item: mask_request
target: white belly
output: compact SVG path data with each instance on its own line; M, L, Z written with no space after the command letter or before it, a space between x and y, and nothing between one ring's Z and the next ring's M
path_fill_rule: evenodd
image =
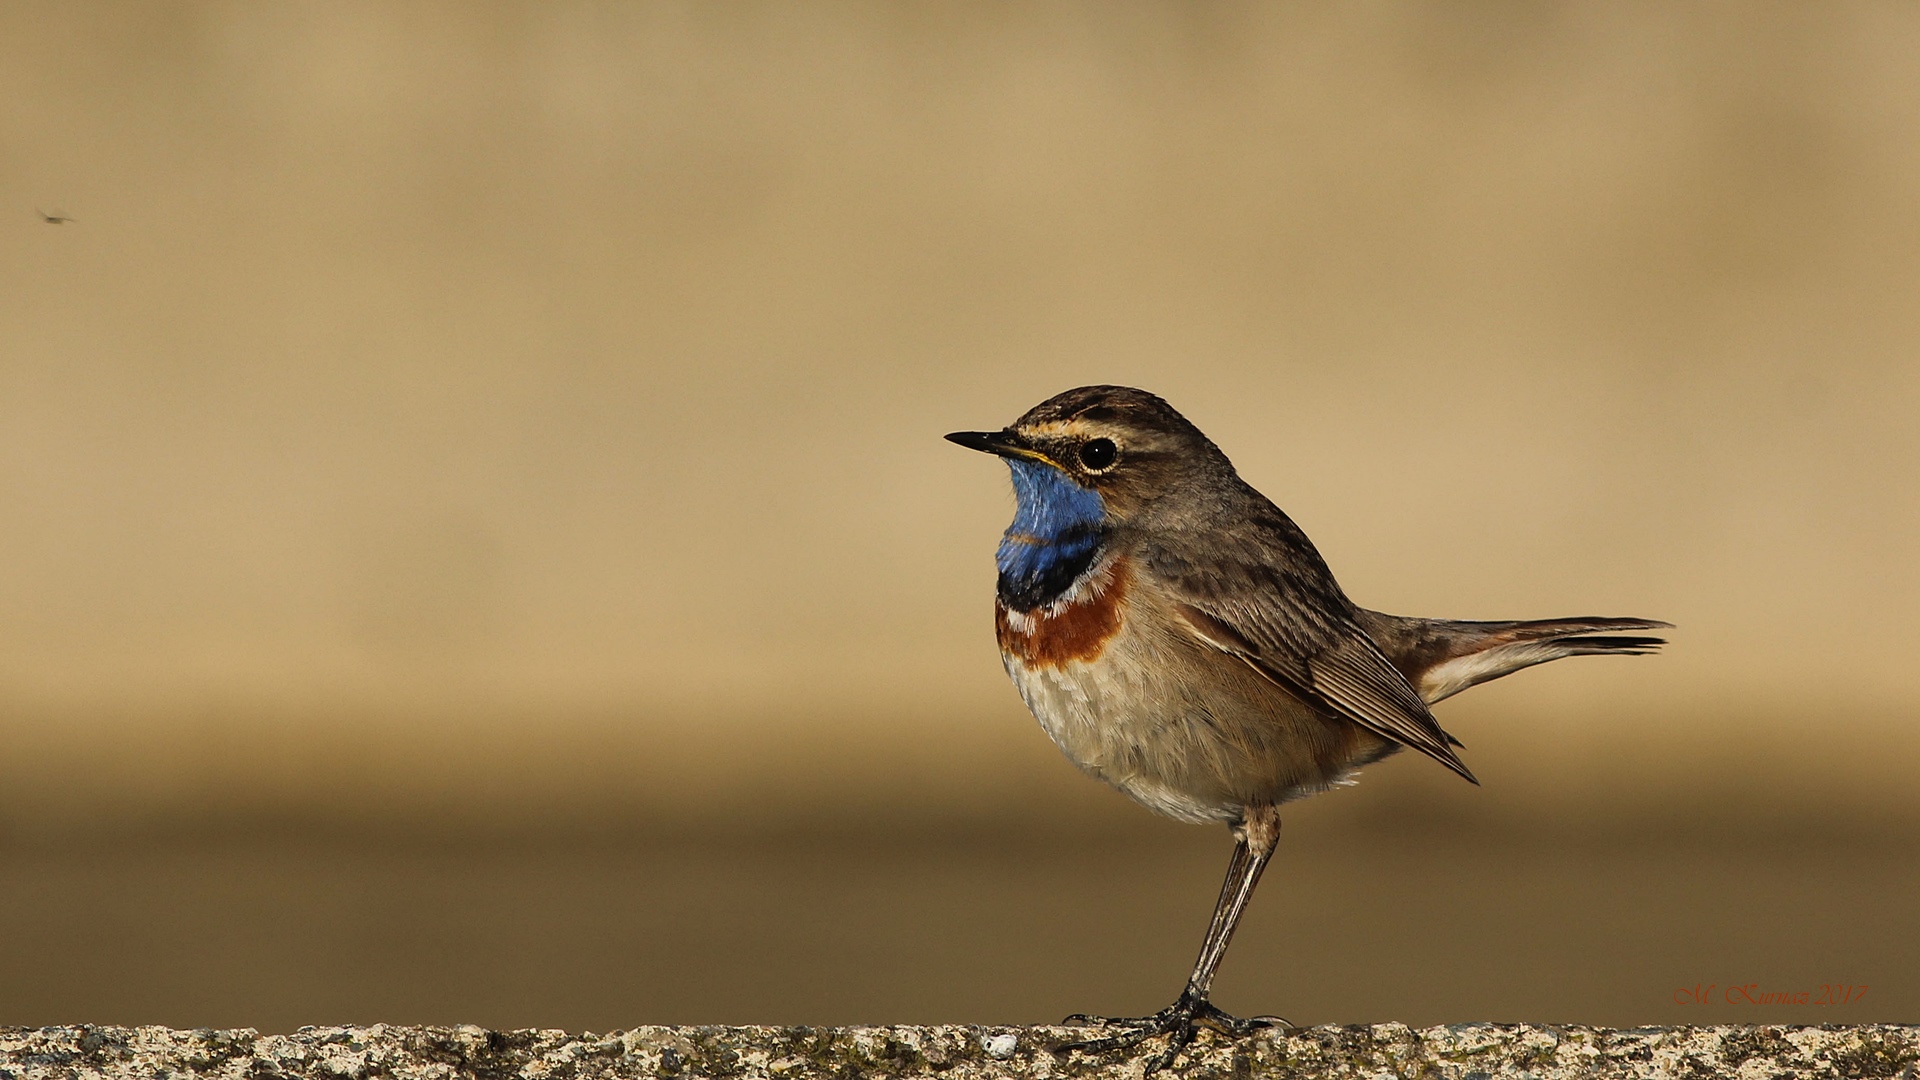
M1211 783L1194 783L1198 771L1176 759L1184 752L1207 758L1219 757L1218 749L1199 745L1205 741L1182 736L1190 725L1182 722L1187 707L1173 697L1159 692L1155 679L1111 648L1096 662L1071 662L1063 666L1029 666L1010 654L1003 654L1007 671L1026 704L1051 739L1074 764L1158 813L1187 822L1229 821L1237 816L1243 804Z

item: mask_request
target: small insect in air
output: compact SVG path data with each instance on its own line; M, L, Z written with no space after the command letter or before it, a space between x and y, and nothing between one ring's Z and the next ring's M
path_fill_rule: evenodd
M62 212L48 213L37 209L36 213L44 223L51 225L62 225L76 220Z

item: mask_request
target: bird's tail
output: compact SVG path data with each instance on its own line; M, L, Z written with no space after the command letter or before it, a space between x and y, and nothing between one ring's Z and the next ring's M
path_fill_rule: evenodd
M1611 654L1643 655L1666 643L1664 638L1619 633L1667 628L1671 623L1639 618L1585 617L1527 621L1472 621L1411 618L1368 612L1366 620L1369 633L1430 705L1470 687L1534 665L1570 656Z

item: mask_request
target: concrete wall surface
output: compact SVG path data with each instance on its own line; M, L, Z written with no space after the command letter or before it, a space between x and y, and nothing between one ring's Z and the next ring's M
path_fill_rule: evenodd
M475 1027L308 1027L286 1036L253 1032L88 1026L0 1029L0 1080L75 1080L90 1077L355 1080L444 1080L467 1076L485 1080L590 1080L647 1077L809 1078L816 1077L1138 1077L1157 1049L1153 1042L1130 1053L1091 1057L1053 1049L1088 1034L1087 1029L1056 1027L644 1027L602 1035L540 1030L500 1032ZM1587 1077L1912 1078L1920 1074L1920 1025L1789 1026L1710 1026L1621 1029L1524 1025L1466 1024L1416 1030L1400 1024L1282 1029L1234 1040L1205 1034L1165 1075L1191 1077L1430 1077L1456 1080Z

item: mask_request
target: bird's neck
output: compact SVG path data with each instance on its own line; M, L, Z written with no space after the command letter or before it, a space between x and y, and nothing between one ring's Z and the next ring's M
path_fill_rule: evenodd
M1107 514L1100 494L1074 482L1058 469L1039 462L1009 458L1017 503L1016 514L997 550L999 600L1014 611L1028 611L1056 600L1090 569L1100 555L1107 531Z

